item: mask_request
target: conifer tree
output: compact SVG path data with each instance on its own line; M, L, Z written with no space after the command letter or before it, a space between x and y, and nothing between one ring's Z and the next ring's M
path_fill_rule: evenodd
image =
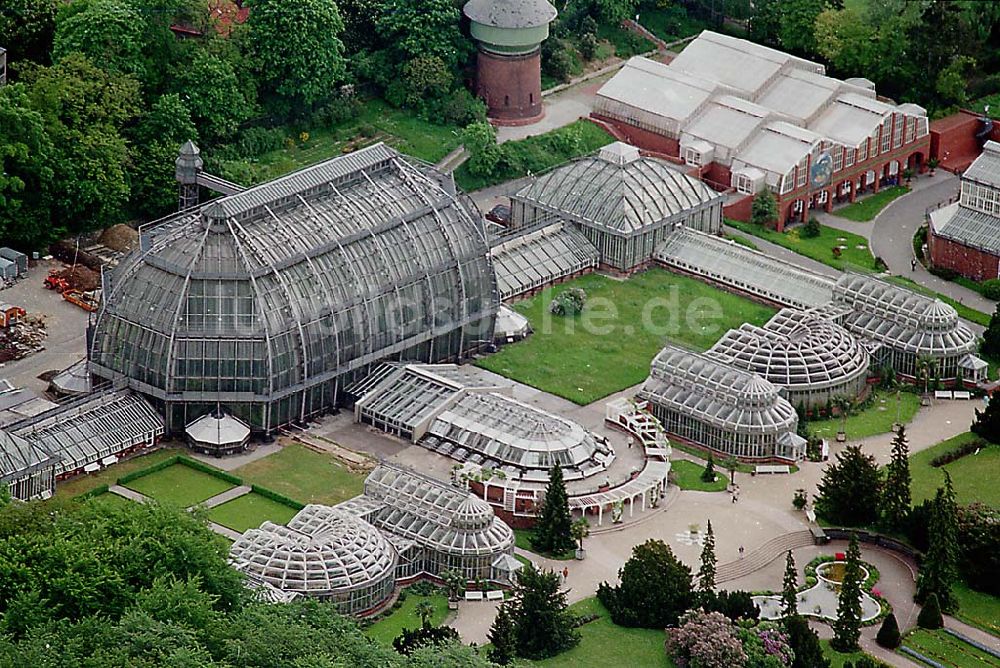
M975 419L971 427L972 432L992 443L1000 444L1000 399L994 400L992 396L984 411L975 410Z
M883 622L876 636L876 641L879 645L888 649L895 649L901 644L901 637L897 621L894 614L890 613Z
M861 588L860 551L857 536L852 534L846 556L846 562L843 579L839 596L838 617L833 623L834 637L831 642L831 646L839 652L853 652L858 650L858 641L860 636L861 618Z
M706 465L701 475L701 480L707 483L711 483L715 481L714 461L713 456L709 454Z
M798 614L797 605L797 573L794 558L790 549L786 554L786 565L783 579L782 600L782 609L783 617L790 617Z
M541 511L537 518L533 537L531 541L534 549L542 553L560 555L574 548L575 542L572 533L572 525L568 502L568 498L561 468L557 464L549 470L549 481Z
M917 618L917 623L920 628L931 629L939 629L943 627L943 619L937 595L932 592L927 598Z
M911 501L911 478L908 457L908 444L904 426L900 425L892 443L891 461L886 468L886 478L883 486L882 501L883 523L887 529L897 531L902 530L909 516Z
M850 445L836 456L836 462L827 466L824 471L815 502L816 513L829 522L847 526L869 526L878 519L881 482L881 474L874 458L864 453L859 446Z
M794 658L790 668L830 668L830 661L824 655L818 634L810 628L808 621L800 615L794 615L784 619L783 623L791 646L794 652Z
M954 491L950 474L945 470L945 485L937 490L931 513L928 530L929 546L919 573L915 601L925 604L931 594L935 594L941 609L946 612L951 613L957 610L958 605L951 588L958 578L957 568L958 560L958 517Z
M567 606L565 591L561 591L559 576L551 571L541 571L530 565L518 571L516 583L512 593L509 612L514 624L518 656L535 660L551 657L576 645L581 638L574 627L575 616L565 610Z
M487 658L493 663L504 666L509 665L515 659L517 651L517 636L513 618L511 617L508 604L502 604L499 608L488 635L488 639L491 645Z
M715 542L713 529L710 519L707 524L707 529L705 541L701 553L701 564L698 572L699 584L698 589L702 596L709 596L713 593L715 585L717 559L715 552Z

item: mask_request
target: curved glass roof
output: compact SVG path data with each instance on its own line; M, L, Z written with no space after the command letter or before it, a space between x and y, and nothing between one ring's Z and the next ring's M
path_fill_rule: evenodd
M128 380L143 392L161 398L196 392L198 402L215 403L226 392L256 399L315 387L337 376L469 325L492 320L497 310L496 279L489 256L483 219L471 200L455 193L451 178L426 165L409 160L381 143L180 213L142 232L140 248L124 259L105 281L104 300L96 321L91 352L91 369L97 376Z
M854 310L845 317L844 325L851 333L876 341L892 348L919 355L945 356L976 352L977 346L976 335L959 318L954 308L938 300L869 276L845 274L837 282L834 288L834 300Z
M797 420L794 408L781 396L777 387L754 373L734 368L710 356L667 345L652 361L649 376L638 392L638 397L682 412L727 431L747 433L776 433L794 430Z
M529 184L512 196L512 200L525 202L564 215L582 223L606 229L621 234L628 234L683 214L692 208L722 197L702 182L672 167L668 162L654 158L640 156L637 149L619 142L604 148L598 154L583 157L539 175Z
M397 559L396 551L376 528L341 509L313 504L305 507L285 526L264 522L259 529L248 530L230 547L230 556L237 566L281 590L313 595L320 595L359 589L394 575Z
M813 313L791 309L782 309L761 328L747 323L736 329L729 330L710 350L708 354L738 367L758 374L772 383L792 389L820 389L845 384L867 375L870 360L866 349L843 328Z

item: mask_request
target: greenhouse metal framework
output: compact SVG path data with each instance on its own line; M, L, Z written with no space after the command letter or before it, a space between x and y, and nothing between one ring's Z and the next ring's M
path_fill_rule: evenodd
M499 300L482 217L469 198L456 192L452 177L377 144L169 217L140 231L140 246L104 279L104 302L94 322L89 366L95 376L126 384L146 396L165 414L167 431L175 432L205 413L222 409L264 433L337 406L344 388L383 359L454 360L491 345Z
M783 396L794 406L802 405L807 409L824 406L835 397L841 396L854 401L866 393L870 361L866 348L843 328L814 312L783 308L761 328L748 323L737 329L730 330L708 351L708 355L728 364L757 374L783 390Z
M24 501L42 498L49 498L55 491L55 470L59 459L31 441L6 430L0 430L0 484L5 484L8 488L12 498Z
M756 374L735 368L713 357L668 345L652 361L649 376L637 394L637 398L650 402L650 410L670 436L711 450L724 455L732 455L745 460L765 461L770 460L797 461L805 456L805 440L796 434L797 416L791 404L781 396L779 388Z
M548 220L554 215L575 225L599 252L601 263L619 271L630 271L650 260L656 248L674 226L682 225L713 234L721 231L724 196L660 159L641 156L637 148L618 142L605 147L596 154L581 158L541 174L511 197L511 226L531 229L540 220Z
M496 271L500 296L504 300L530 293L560 280L584 273L597 267L600 260L600 253L580 231L570 224L560 222L500 243L490 250Z

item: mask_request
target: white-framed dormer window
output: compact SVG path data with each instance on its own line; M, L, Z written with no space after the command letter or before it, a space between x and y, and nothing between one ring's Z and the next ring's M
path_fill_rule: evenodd
M748 194L750 195L755 194L754 182L747 174L736 174L736 187L737 191L743 194Z
M915 141L918 122L919 119L907 116L906 121L905 142L908 143Z
M885 153L890 150L891 132L891 116L885 119L881 128L881 134L880 153Z
M797 170L796 187L800 187L804 186L808 177L808 156L802 159L798 165Z
M861 163L868 159L868 140L864 140L859 147L857 157L857 162Z
M700 152L690 147L685 147L683 158L685 163L694 166L702 166L702 157Z
M893 148L897 148L902 145L903 127L906 119L902 116L897 116L894 128L893 126L892 143Z
M844 159L845 163L845 167L850 167L854 165L855 161L856 153L856 149L850 148L845 150L845 157Z
M835 172L840 171L843 167L844 154L844 150L840 147L835 147L832 149L833 171Z

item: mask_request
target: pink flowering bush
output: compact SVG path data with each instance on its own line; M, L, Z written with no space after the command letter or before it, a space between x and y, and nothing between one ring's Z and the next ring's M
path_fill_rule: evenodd
M719 612L705 612L699 609L690 611L680 618L680 624L677 628L669 629L666 644L666 650L680 668L745 668L747 658L734 623Z

